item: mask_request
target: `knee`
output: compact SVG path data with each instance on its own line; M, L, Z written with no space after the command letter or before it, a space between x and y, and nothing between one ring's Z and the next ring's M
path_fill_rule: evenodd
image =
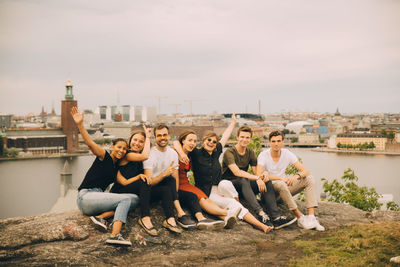
M308 175L308 176L304 178L305 180L306 185L311 186L315 186L315 180L313 176L312 175Z
M289 191L287 184L283 181L276 181L273 185L275 190L279 192L285 191Z
M223 180L218 184L218 188L227 189L225 188L229 188L233 185L232 184L230 181L226 180Z
M130 197L131 205L132 205L136 206L139 202L140 201L138 196L136 194L132 194Z

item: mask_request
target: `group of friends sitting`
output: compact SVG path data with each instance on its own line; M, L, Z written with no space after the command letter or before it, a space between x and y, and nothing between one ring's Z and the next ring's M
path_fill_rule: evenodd
M293 153L283 147L283 133L279 131L272 131L269 136L270 148L260 153L258 158L253 150L248 147L252 139L252 129L246 126L240 127L237 133L237 144L223 152L225 146L236 124L235 113L220 140L216 133L210 131L202 138L201 147L197 147L197 134L193 131L184 131L173 144L173 148L169 146L169 129L164 123L154 127L155 146L150 146L151 130L143 126L143 131L134 131L128 141L121 138L113 140L111 152L94 142L83 125L84 113L80 113L75 106L71 113L84 141L96 158L78 189L77 203L80 210L98 227L104 230L111 228L111 234L105 243L130 246L131 242L121 236L121 227L126 223L128 213L140 206L139 225L152 237L160 234L151 221L150 206L153 201L160 201L165 217L162 226L172 232L179 234L185 229L197 228L202 229L233 228L238 219L243 220L265 233L288 226L297 221L298 226L305 229L326 230L320 224L314 214L314 210L318 205L316 196L314 178ZM307 216L299 210L293 196L305 189ZM294 217L288 218L281 215L277 205L277 198L281 198L293 213ZM291 163L299 171L294 175L286 175L285 170ZM195 186L189 182L188 174L191 170L194 176ZM246 200L251 212L240 203L239 198ZM207 218L202 211L213 216L218 219ZM104 192L110 184L114 184L109 192ZM222 168L219 158L223 153ZM108 224L107 219L112 218L112 223ZM259 193L261 201L256 198ZM248 172L251 167L252 173Z

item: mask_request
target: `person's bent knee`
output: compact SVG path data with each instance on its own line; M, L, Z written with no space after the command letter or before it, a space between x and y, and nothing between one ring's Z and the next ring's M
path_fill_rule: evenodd
M315 186L315 180L313 176L311 175L309 175L304 178L307 185L314 186Z
M287 185L284 181L276 181L273 185L273 186L276 192L277 191L279 192L284 191L289 191L289 189Z

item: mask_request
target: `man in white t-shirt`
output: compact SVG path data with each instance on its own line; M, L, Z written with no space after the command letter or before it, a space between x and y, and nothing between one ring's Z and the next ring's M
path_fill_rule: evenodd
M155 126L154 131L156 146L151 149L150 152L149 158L143 162L144 173L148 178L152 187L159 186L164 186L169 187L174 206L178 216L178 222L183 228L187 229L195 227L196 225L189 215L186 215L180 204L177 193L179 185L178 169L179 167L178 155L173 149L168 146L169 140L169 130L167 126L163 124ZM163 226L169 230L178 233L181 231L176 225L175 219L173 217L169 217L163 222Z
M257 168L256 172L258 176L263 176L264 182L271 180L275 191L278 192L283 201L287 204L289 208L295 215L298 219L298 225L303 228L308 229L315 229L319 231L325 231L324 227L320 225L314 214L314 210L318 205L316 197L314 179L310 174L310 173L292 152L287 149L283 148L283 140L284 136L282 132L278 131L274 131L270 133L269 138L270 148L260 153L257 160ZM305 190L305 193L307 212L306 216L299 210L293 196L302 191ZM285 174L286 169L291 164L299 171L290 177Z

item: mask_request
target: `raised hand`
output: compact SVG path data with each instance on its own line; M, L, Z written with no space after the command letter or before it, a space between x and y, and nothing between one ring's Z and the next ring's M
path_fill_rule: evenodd
M151 136L151 129L146 127L144 123L143 126L143 127L146 137L146 138L150 138Z
M71 112L70 112L72 117L73 117L74 120L77 125L83 122L84 114L84 112L80 113L79 112L77 108L77 107L73 106L75 107L72 107Z
M234 111L232 114L232 123L235 124L236 124L236 116Z

